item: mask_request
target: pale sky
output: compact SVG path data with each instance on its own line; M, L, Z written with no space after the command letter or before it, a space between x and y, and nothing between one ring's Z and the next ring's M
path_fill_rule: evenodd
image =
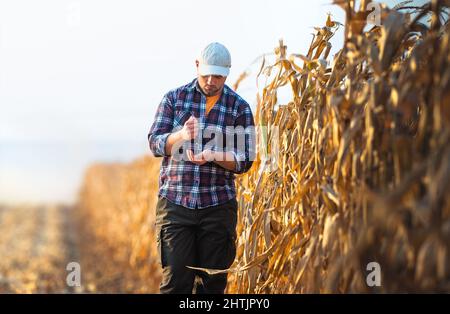
M290 53L305 53L311 41L314 26L323 26L328 12L332 13L334 19L344 22L343 11L328 1L270 0L232 0L222 1L200 0L129 1L83 0L76 1L62 0L0 0L0 202L22 202L73 201L86 166L95 161L129 161L149 153L147 135L157 107L164 93L171 89L187 83L195 77L195 58L203 47L213 41L221 42L230 50L232 58L232 69L226 84L231 85L242 71L259 55L272 51L282 37ZM241 92L250 104L254 101L253 83ZM343 29L335 36L333 52L341 48Z

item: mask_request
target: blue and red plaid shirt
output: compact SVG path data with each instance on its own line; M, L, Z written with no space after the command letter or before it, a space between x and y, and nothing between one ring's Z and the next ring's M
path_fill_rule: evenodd
M255 157L255 143L254 120L249 104L229 87L225 85L219 99L205 117L206 97L201 91L196 78L191 83L172 90L165 94L157 110L154 122L149 132L148 137L150 149L154 156L163 158L160 170L159 185L159 195L166 198L176 204L189 208L204 208L224 203L236 197L235 182L235 174L240 174L249 170ZM227 131L226 127L239 127L244 131L245 145L238 145L236 138L231 146L224 141L225 148L219 151L229 151L233 154L237 167L232 171L226 169L214 162L208 162L202 165L197 165L184 158L173 158L165 153L165 147L168 136L173 132L182 128L192 114L198 119L201 130L212 130L225 139ZM216 151L215 147L206 146L210 140L203 139L200 147L194 147L194 139L189 144L192 149L197 148L196 153L206 148Z

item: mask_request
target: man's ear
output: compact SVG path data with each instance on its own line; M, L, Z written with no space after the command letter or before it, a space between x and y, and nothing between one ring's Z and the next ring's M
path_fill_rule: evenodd
M199 65L199 61L197 59L195 62L197 69Z

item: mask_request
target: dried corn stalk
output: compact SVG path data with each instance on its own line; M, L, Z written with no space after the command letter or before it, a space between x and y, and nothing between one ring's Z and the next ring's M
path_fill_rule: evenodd
M345 44L328 67L330 40L339 24L328 17L325 27L318 29L306 55L294 54L288 56L282 41L276 50L277 62L264 66L261 73L266 74L268 82L259 94L255 115L257 125L268 127L268 132L260 134L258 140L260 154L249 172L238 179L239 220L238 256L230 271L228 291L232 293L322 293L431 291L450 292L450 135L450 53L448 16L442 20L450 1L434 1L413 9L415 14L400 5L393 9L381 8L381 26L366 26L368 1L362 1L359 9L355 7L355 1L334 1L346 11ZM371 262L380 263L382 276L381 287L369 287L366 283L366 265ZM291 86L292 100L286 104L278 104L277 91L284 86ZM267 159L267 153L279 146L278 159ZM425 15L430 17L429 23L423 22Z

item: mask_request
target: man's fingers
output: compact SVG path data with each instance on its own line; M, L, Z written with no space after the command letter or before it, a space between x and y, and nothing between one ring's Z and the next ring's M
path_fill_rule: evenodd
M193 138L197 136L198 132L195 128L191 128L193 129L189 129L190 134Z
M192 119L192 115L184 124L184 126L187 126L194 125L195 121Z
M196 119L194 116L190 116L190 118L184 123L187 124L194 124L198 123L197 117Z
M191 155L193 155L192 150L187 150L187 155L189 160L192 161L193 160L193 156Z
M198 128L198 124L188 123L186 125L185 123L185 128L189 130L198 130L199 126Z
M190 135L194 137L198 134L198 130L199 131L197 126L191 125L187 125L186 127L187 133L188 131Z
M202 161L200 160L202 159L198 159L196 154L195 156L192 150L187 150L187 154L189 161L194 162Z
M197 119L195 116L191 115L188 120L184 123L184 128L183 126L184 131L187 136L185 139L191 139L196 138L199 132L199 124Z
M203 155L203 152L196 155L195 156L193 150L188 150L186 151L188 159L188 160L194 163L200 165L202 165L207 162L206 161Z
M203 156L202 153L200 153L196 155L195 154L194 159L198 161L202 161L203 160Z

